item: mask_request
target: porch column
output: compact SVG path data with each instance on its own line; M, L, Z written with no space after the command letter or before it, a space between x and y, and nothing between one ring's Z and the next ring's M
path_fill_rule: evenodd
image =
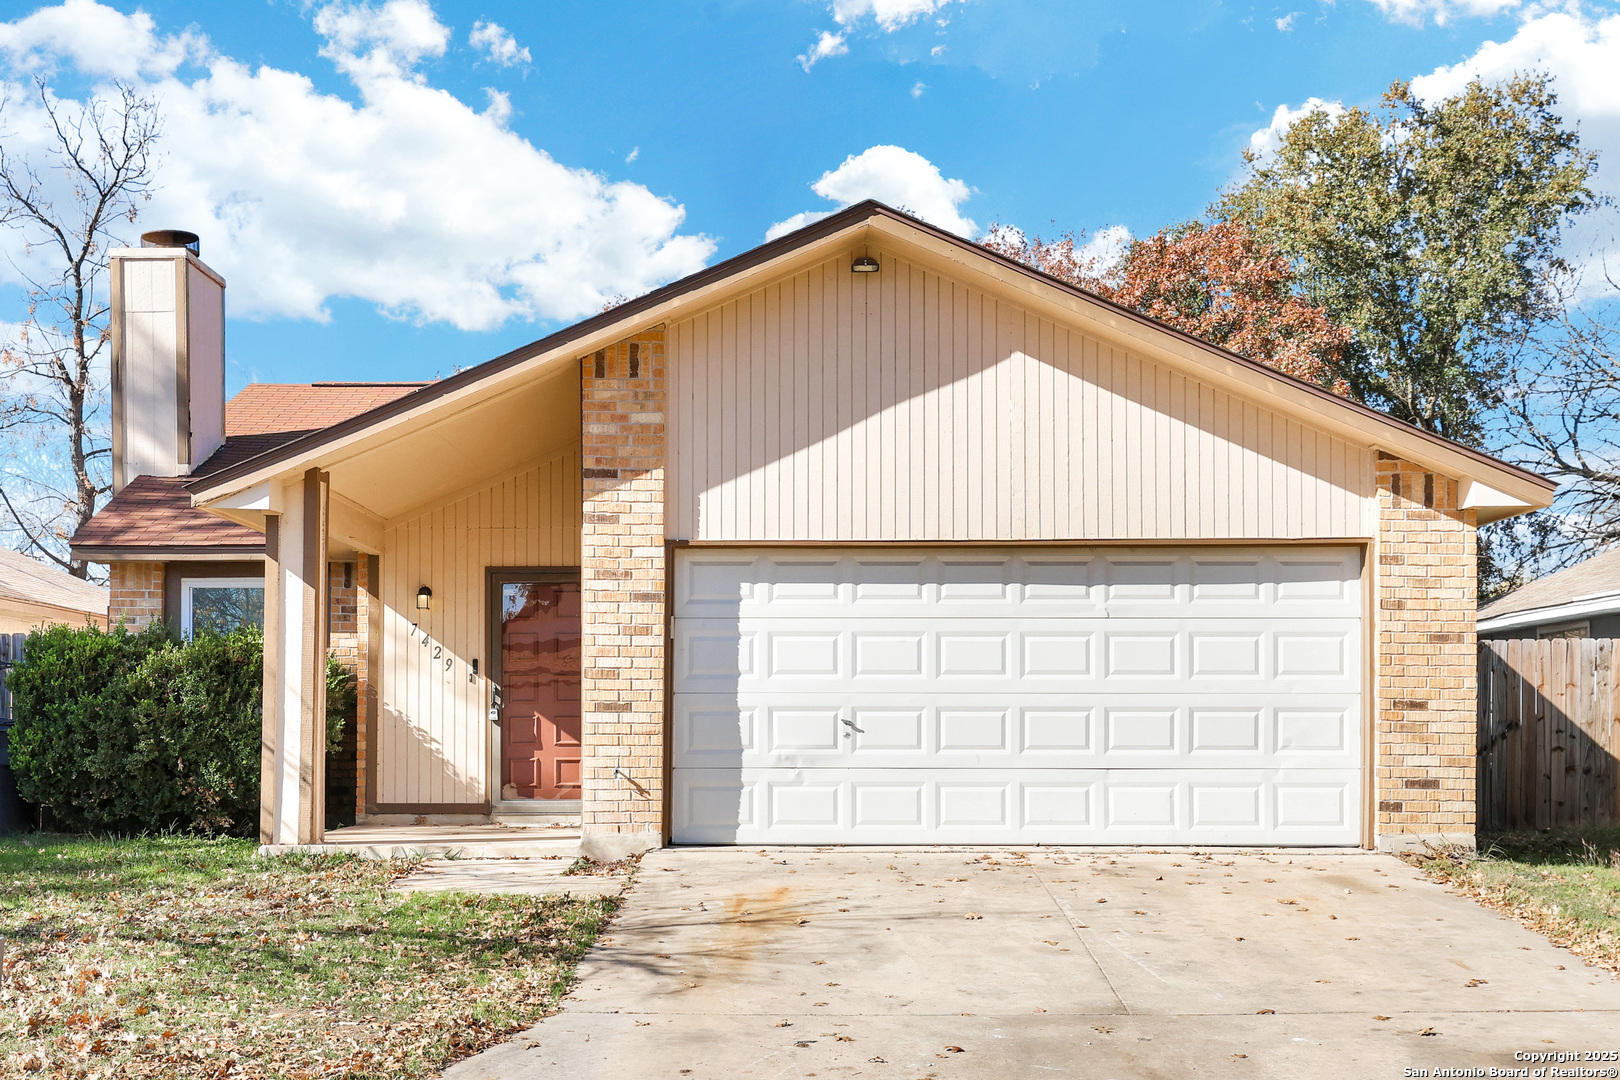
M280 512L267 514L264 611L264 648L263 741L261 759L261 843L280 845L321 843L324 837L325 660L328 649L327 535L329 512L329 476L312 468L302 478L282 484L271 504Z
M582 433L583 507L581 548L583 759L582 763L583 853L592 858L613 859L661 845L664 833L665 691L665 329L660 326L582 358Z

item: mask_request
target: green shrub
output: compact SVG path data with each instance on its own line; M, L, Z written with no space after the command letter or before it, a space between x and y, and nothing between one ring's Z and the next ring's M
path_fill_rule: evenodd
M156 830L252 833L257 828L262 730L263 640L259 629L247 626L225 635L200 634L190 642L179 641L168 629L157 625L137 632L56 626L29 635L24 661L10 676L17 720L11 731L11 763L21 797L50 807L57 826L73 830ZM355 674L334 656L328 656L327 753L336 752L357 705Z
M329 755L339 751L347 722L355 718L358 701L356 673L341 662L335 654L328 654L326 669L327 695L327 717L326 750Z
M249 832L256 828L261 743L262 633L253 627L183 643L161 626L136 632L55 626L29 635L24 661L7 679L14 695L16 721L11 731L11 763L22 798L49 806L58 827L80 830L184 830Z

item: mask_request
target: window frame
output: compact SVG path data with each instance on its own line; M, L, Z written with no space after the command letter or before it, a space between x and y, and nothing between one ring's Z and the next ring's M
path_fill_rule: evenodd
M191 640L194 635L193 619L194 615L194 591L199 588L257 588L262 594L265 590L265 577L190 577L182 579L180 586L180 630L184 640Z

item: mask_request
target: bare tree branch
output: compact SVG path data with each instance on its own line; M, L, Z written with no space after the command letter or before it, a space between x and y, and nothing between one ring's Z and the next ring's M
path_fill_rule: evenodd
M45 79L35 82L50 144L37 162L15 154L0 133L0 221L21 240L21 250L5 252L28 288L29 310L18 339L0 351L0 431L13 439L33 438L32 468L19 480L28 497L17 499L2 491L5 515L0 528L18 531L30 547L83 578L88 568L67 556L67 541L92 516L110 489L105 411L109 375L102 358L111 334L106 296L107 252L120 241L114 230L133 223L151 188L159 126L155 103L120 82L111 101L96 97L79 106L57 100ZM50 472L59 469L72 492L55 493ZM5 120L7 103L0 102L0 124Z

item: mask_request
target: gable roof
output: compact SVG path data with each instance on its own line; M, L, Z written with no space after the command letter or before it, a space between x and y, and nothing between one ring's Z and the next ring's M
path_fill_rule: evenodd
M327 383L307 384L249 384L225 405L226 442L189 477L138 476L118 492L71 540L74 556L96 562L120 555L155 558L200 549L223 558L263 552L263 533L195 507L185 485L273 451L305 434L366 412L429 384L421 383Z
M1551 609L1580 605L1582 615L1620 610L1620 548L1599 554L1575 565L1530 582L1508 594L1479 608L1478 619L1481 623L1521 614L1532 617L1524 620L1511 620L1509 625L1531 625L1539 621L1551 621L1560 617L1560 612Z
M1283 385L1312 401L1311 411L1346 416L1362 430L1379 433L1368 440L1374 445L1384 442L1422 463L1428 457L1469 464L1471 472L1485 473L1519 494L1488 491L1509 506L1526 509L1547 504L1556 484L1534 473L1397 420L1384 413L1278 371L1002 255L870 199L491 360L435 382L324 429L303 434L278 447L186 484L198 504L223 497L283 469L317 456L324 448L497 378L512 369L565 348L595 343L617 328L615 340L653 322L675 303L866 223L884 226L891 234L906 229L955 253L961 262L976 260L1021 281L1082 301L1104 312L1113 324L1134 327L1193 347L1198 353ZM1438 470L1455 476L1465 470L1455 466Z
M9 549L0 549L0 598L50 606L106 617L109 607L109 590Z

